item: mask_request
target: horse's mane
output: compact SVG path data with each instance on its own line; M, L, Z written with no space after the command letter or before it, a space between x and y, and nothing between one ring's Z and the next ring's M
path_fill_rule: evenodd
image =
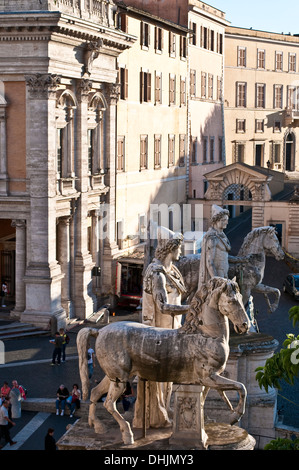
M275 232L275 227L267 226L263 227L261 227L253 229L250 233L247 234L239 251L238 256L243 256L247 255L249 250L252 246L252 245L261 234L266 234L269 232Z
M197 291L192 300L190 304L190 307L186 317L184 325L180 327L179 332L188 334L197 333L199 329L202 324L202 317L203 307L206 302L209 302L212 296L220 296L228 287L228 283L234 282L223 278L218 277L214 277L207 283L203 284Z

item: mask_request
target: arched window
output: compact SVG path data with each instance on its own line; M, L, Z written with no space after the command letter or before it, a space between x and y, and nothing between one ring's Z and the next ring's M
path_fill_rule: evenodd
M247 201L252 200L252 195L249 189L245 186L241 184L233 184L228 187L227 187L223 193L223 200Z
M91 175L104 174L106 170L105 151L105 112L107 108L107 104L103 95L99 91L92 96L89 104L88 115L88 128L87 132L88 152L88 173Z
M295 169L295 137L293 132L289 132L286 136L285 141L285 170L288 171L294 171Z
M74 157L74 120L77 107L77 101L75 96L71 90L64 90L60 96L57 103L56 118L56 165L57 177L58 179L65 178L71 178L75 176Z

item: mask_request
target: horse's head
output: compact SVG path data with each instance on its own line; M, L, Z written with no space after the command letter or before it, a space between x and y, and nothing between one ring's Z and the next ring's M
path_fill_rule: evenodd
M240 292L239 287L236 281L217 277L210 280L210 287L213 291L210 304L213 308L217 308L221 313L222 315L227 316L232 323L237 334L242 334L248 332L250 326L250 322L245 310L243 303L242 296Z
M276 232L275 227L269 226L267 228L263 242L264 250L265 248L266 252L275 257L276 260L283 260L285 255L283 251L277 236Z

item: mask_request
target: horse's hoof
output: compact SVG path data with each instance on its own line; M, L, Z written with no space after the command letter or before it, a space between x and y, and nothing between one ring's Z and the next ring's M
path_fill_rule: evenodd
M105 427L102 423L98 422L100 423L95 423L94 426L94 430L96 434L102 434L106 432L106 428Z

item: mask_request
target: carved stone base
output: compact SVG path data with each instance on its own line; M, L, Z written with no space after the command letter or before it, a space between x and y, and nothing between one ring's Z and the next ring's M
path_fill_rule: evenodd
M243 429L237 426L232 426L228 424L220 423L211 423L206 425L206 431L208 436L207 445L209 450L254 450L256 442L254 438L250 435Z
M204 387L197 385L191 385L173 384L174 401L173 432L169 442L173 446L179 445L183 447L202 449L206 449L207 445L207 435L204 428L204 422L203 403L204 405L203 395Z

